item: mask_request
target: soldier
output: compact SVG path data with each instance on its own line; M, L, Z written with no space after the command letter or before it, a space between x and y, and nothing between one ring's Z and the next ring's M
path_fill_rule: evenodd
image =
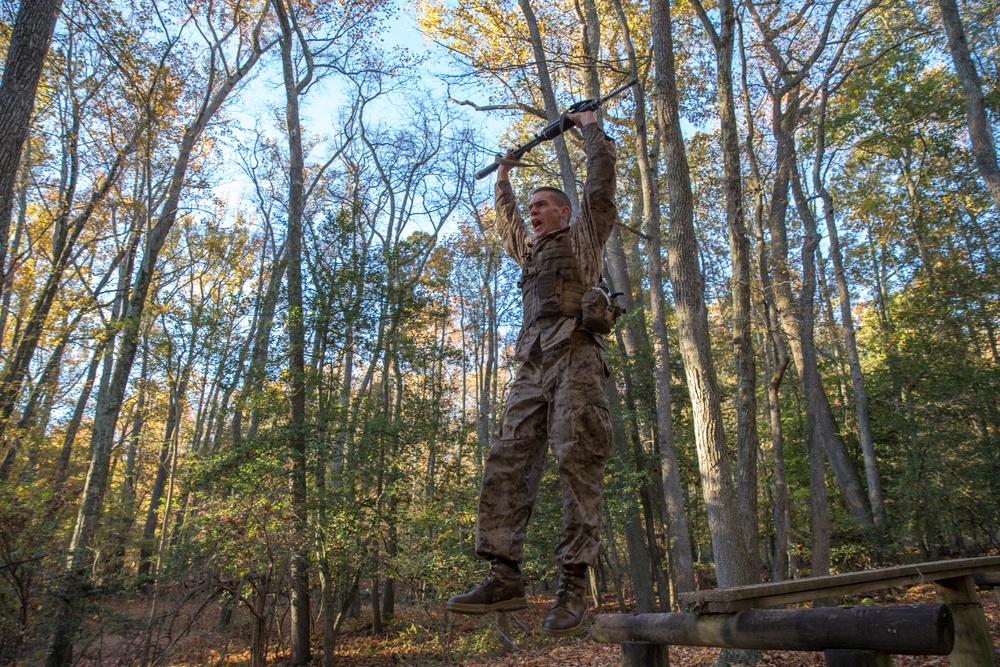
M619 312L600 285L603 250L617 217L615 202L615 146L600 128L593 111L565 114L583 133L588 170L580 211L570 225L571 204L564 191L542 186L531 194L529 209L530 230L520 215L508 177L512 165L500 163L495 191L498 228L506 251L522 268L523 321L514 356L520 364L508 397L499 430L485 465L481 485L476 536L476 554L492 563L488 577L471 592L450 598L447 609L468 615L527 608L521 568L525 532L538 491L549 445L556 455L563 496L563 534L555 553L562 570L555 602L544 621L541 632L550 636L570 636L582 627L586 617L585 578L587 566L597 562L602 509L604 468L611 449L611 424L606 393L605 337Z

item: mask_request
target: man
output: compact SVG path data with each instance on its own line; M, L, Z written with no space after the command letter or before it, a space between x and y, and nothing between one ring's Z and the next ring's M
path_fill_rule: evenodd
M499 165L495 190L497 222L505 250L522 267L523 325L514 350L520 365L508 397L499 430L486 462L481 486L476 537L476 554L491 561L490 573L482 583L469 593L452 597L446 606L453 612L476 614L527 608L524 585L520 570L525 532L539 488L549 444L556 455L563 499L563 534L555 553L562 570L555 602L543 623L542 632L550 636L567 636L581 629L586 618L585 578L587 566L597 562L605 464L610 454L611 424L605 390L608 373L604 358L604 338L593 330L611 327L584 327L581 303L587 303L601 279L603 249L615 222L615 145L597 125L594 111L565 114L583 132L588 171L580 212L570 225L571 204L561 189L542 187L532 192L529 209L530 230L520 215L508 177L511 165Z

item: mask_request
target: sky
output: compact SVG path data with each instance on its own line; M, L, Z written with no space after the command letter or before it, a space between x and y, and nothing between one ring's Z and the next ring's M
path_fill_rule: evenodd
M227 108L227 116L234 121L234 137L223 150L227 153L222 161L227 175L215 189L214 195L226 204L228 218L234 218L240 211L251 216L254 212L254 201L250 182L240 167L236 146L252 146L254 134L259 131L275 139L282 138L284 91L279 69L271 65L267 71L253 78ZM387 50L401 47L416 55L427 57L426 65L422 66L419 77L420 85L429 90L444 104L450 104L453 110L468 117L479 127L488 143L498 142L507 122L494 114L488 115L447 101L445 88L438 75L449 67L442 50L426 40L416 26L415 8L412 4L390 19L383 41ZM302 109L303 137L307 142L318 137L335 137L339 135L338 116L351 99L344 83L331 76L316 86L304 99ZM369 107L372 121L379 119L389 122L399 121L399 99ZM486 194L492 193L492 178L476 182L476 188ZM487 165L492 156L484 152L482 167ZM443 229L444 235L456 231L454 224ZM322 156L324 150L320 147L315 150L315 155Z

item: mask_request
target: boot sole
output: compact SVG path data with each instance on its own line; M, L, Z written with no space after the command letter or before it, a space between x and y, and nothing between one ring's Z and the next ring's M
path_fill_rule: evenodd
M573 627L564 629L552 629L542 626L540 629L541 634L549 637L553 637L557 638L566 637L582 633L586 628L586 615L582 621L577 625Z
M497 611L503 612L516 611L528 608L528 604L525 597L519 597L488 604L454 603L447 603L446 607L448 611L464 614L479 615Z

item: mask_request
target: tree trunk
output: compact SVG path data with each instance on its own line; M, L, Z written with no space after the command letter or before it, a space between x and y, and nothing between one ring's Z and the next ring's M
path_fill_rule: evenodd
M103 342L99 342L88 365L82 390L73 413L66 429L53 477L53 489L61 489L68 475L73 446L83 418L96 377L100 361L107 348Z
M732 0L721 0L718 9L721 21L718 32L699 0L691 0L714 46L716 59L718 98L726 200L727 226L730 252L733 313L732 342L737 382L737 494L747 548L755 573L760 571L760 559L758 538L759 526L757 503L757 458L759 450L756 408L756 367L751 328L750 241L745 221L739 143L732 73L732 63L734 52L736 13Z
M244 438L251 440L255 437L261 415L261 411L256 402L251 410L250 421L245 435L242 428L243 410L246 402L262 391L266 377L265 370L273 325L273 321L281 286L287 266L287 240L282 246L276 249L271 264L267 286L262 295L254 329L253 345L243 387L237 399L231 426L234 444L240 444Z
M693 221L693 201L689 172L680 125L669 3L665 0L654 0L651 6L651 20L656 77L655 94L658 115L664 140L665 175L669 185L670 230L669 267L679 332L680 348L693 408L694 426L702 484L715 559L718 584L726 587L752 583L755 579L741 528L736 495L728 462L720 401L711 353L704 293L704 281L699 267L697 243Z
M10 239L8 252L12 255L16 255L19 251L24 231L27 225L27 196L31 185L32 157L32 143L30 133L24 144L24 152L21 164L21 175L17 184L17 222L12 239ZM7 321L10 313L11 292L10 288L15 278L16 272L10 269L4 276L2 268L0 267L0 312L0 340L4 339Z
M596 0L582 0L582 9L578 0L575 6L582 26L581 45L583 50L585 63L584 71L585 89L585 94L588 99L595 99L601 96L598 61L601 51L601 34L600 17L597 6Z
M741 29L739 34L743 97L748 124L746 148L750 170L748 176L748 190L752 197L757 248L757 266L763 293L763 314L765 322L765 346L769 377L767 388L767 418L771 442L775 480L773 517L775 526L774 559L771 566L772 580L777 581L789 578L790 572L788 535L791 529L790 504L783 449L784 445L780 406L780 388L789 360L778 331L778 318L770 275L768 255L764 237L764 210L763 181L755 146L756 129L754 123L749 91L746 56Z
M996 209L1000 212L1000 171L993 139L993 132L988 119L981 81L970 53L959 11L957 0L938 0L942 20L947 34L948 44L955 70L962 87L965 98L966 119L976 165L994 202Z
M155 575L152 558L159 555L159 551L154 549L157 526L161 523L159 519L159 508L166 486L168 473L177 466L170 453L176 450L174 443L178 436L188 382L193 365L194 350L200 329L196 326L192 331L187 358L182 368L177 369L178 375L171 384L168 413L165 425L165 431L160 450L156 475L150 496L143 532L143 539L139 555L139 563L137 575L141 586L148 586ZM176 349L172 344L168 348L168 354L172 357Z
M642 191L644 217L643 226L647 236L648 274L650 289L650 314L652 322L657 432L659 436L662 501L667 518L666 525L669 555L675 571L677 591L683 592L695 590L695 581L688 529L673 431L672 418L670 357L660 240L661 235L660 196L655 166L650 163L646 113L645 92L641 84L632 88L636 107L636 147ZM615 5L622 31L631 77L639 78L639 65L633 46L626 15L620 0L616 0ZM661 591L661 603L667 596L667 591Z
M739 145L732 77L732 64L734 44L735 11L731 0L724 0L722 7L722 29L717 50L717 64L722 143L726 189L726 202L732 276L733 322L733 345L737 382L737 441L738 465L737 488L748 551L756 573L760 567L758 539L757 480L757 458L759 451L756 396L756 366L751 329L750 245L745 220Z
M561 112L557 104L553 86L548 67L548 62L538 24L530 0L518 0L518 4L521 9L528 27L538 76L538 83L542 94L546 116L546 120L550 123L557 121L561 117ZM564 137L560 134L552 141L558 158L563 190L570 200L573 211L580 210L573 169Z
M801 314L791 295L790 274L787 264L788 250L785 225L785 219L788 203L788 190L794 163L794 156L789 136L794 125L791 120L794 114L791 110L781 114L779 97L774 97L774 132L778 143L777 164L768 219L772 248L771 260L774 268L775 281L772 285L779 317L793 352L804 394L808 397L812 392L808 383L819 375L804 368ZM807 429L806 446L809 459L813 574L818 576L829 563L829 526L826 507L825 478L817 468L817 457L823 457L820 436L815 427L815 414L807 410Z
M825 86L822 91L819 105L813 178L814 188L821 197L828 235L829 255L833 263L840 305L840 315L846 351L848 358L858 424L859 439L863 455L869 499L875 527L885 528L887 520L878 463L871 428L867 394L861 369L853 319L851 300L840 246L832 196L826 188L821 173L825 149L825 125L828 91Z
M757 206L757 240L758 268L764 294L765 343L770 376L767 389L768 424L771 440L774 475L774 505L773 512L775 532L774 561L771 568L773 582L790 578L792 571L789 555L789 535L791 528L790 503L784 457L784 442L780 403L780 386L790 360L780 337L777 309L774 300L763 229L762 201L756 167L754 166L754 189ZM750 159L751 164L755 165L755 158Z
M61 5L61 0L21 0L9 44L0 87L0 144L0 274L0 290L4 289L6 280L6 257L15 186L23 148L28 136L37 90Z
M287 322L289 366L289 395L290 413L288 440L290 467L290 494L293 524L291 567L291 651L289 662L292 666L307 665L311 661L310 642L310 607L308 530L306 470L306 419L304 306L302 292L302 233L305 198L304 185L304 162L299 107L299 97L312 72L307 70L305 82L297 82L293 57L293 44L296 40L289 11L282 0L273 0L281 31L281 52L286 103L286 125L289 153L289 183L287 249L287 285L288 313ZM308 49L308 45L301 43L301 48Z
M771 260L773 267L773 289L781 324L792 352L815 427L814 435L818 437L829 461L849 512L860 526L870 526L872 522L865 492L842 439L825 391L821 383L812 342L813 332L804 330L807 324L812 327L812 313L805 314L793 295L791 272L788 265L788 245L786 223L789 184L797 175L793 132L798 118L798 93L794 89L789 95L788 109L782 110L782 95L776 92L773 96L773 128L776 144L776 171L768 220L772 247ZM807 255L812 258L812 249Z
M801 310L800 333L802 361L802 382L806 405L811 509L813 518L812 535L813 542L811 576L821 576L829 574L830 558L830 531L826 488L825 465L826 454L819 433L820 399L825 397L819 375L814 340L814 300L816 288L815 267L815 254L819 241L814 219L802 195L797 169L793 165L791 173L792 186L804 230L801 258L802 266L800 306Z
M645 540L636 502L633 495L629 494L625 501L625 532L628 561L637 613L652 613L657 611L648 549ZM616 411L612 416L613 424L613 448L612 465L619 474L626 474L624 462L627 457L627 438L622 420ZM622 400L613 376L607 383L607 391L611 405L619 405Z

